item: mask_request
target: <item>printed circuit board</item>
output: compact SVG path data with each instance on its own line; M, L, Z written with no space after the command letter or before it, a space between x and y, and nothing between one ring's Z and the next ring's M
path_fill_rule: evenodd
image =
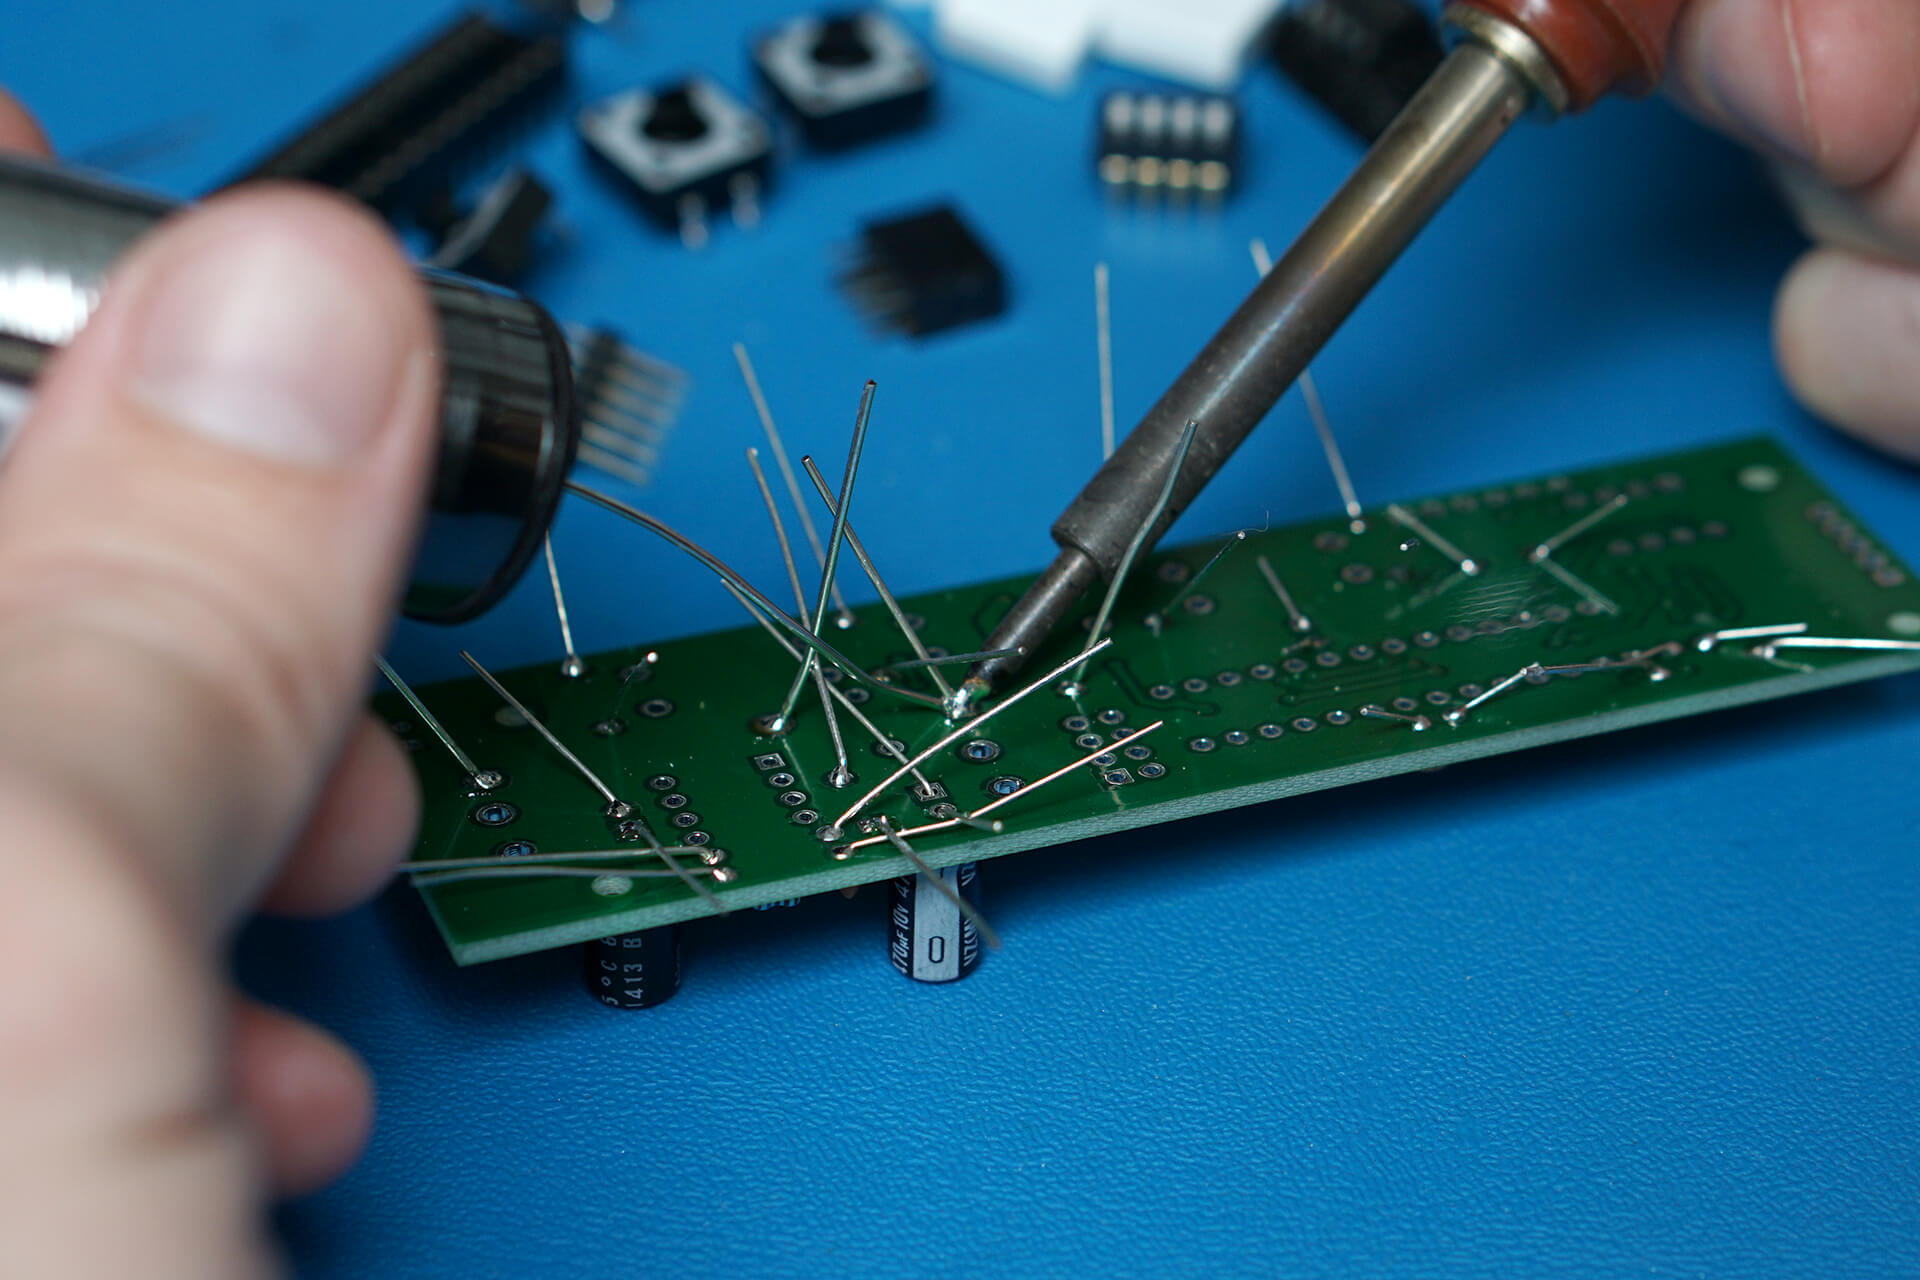
M498 673L498 680L615 792L624 817L481 680L425 686L418 695L480 768L502 775L492 790L480 790L395 695L377 701L413 751L427 802L417 860L479 859L528 873L421 887L455 960L468 964L880 880L912 871L879 829L938 828L912 838L926 864L945 866L1913 669L1920 652L1820 645L1819 640L1911 642L1920 631L1920 584L1774 441L1757 439L1366 511L1361 532L1339 517L1158 551L1141 559L1118 592L1108 647L1073 681L1062 675L987 720L1006 695L979 708L965 733L927 706L876 692L832 670L854 781L832 787L835 751L812 689L784 735L760 733L754 723L779 705L795 669L760 625L589 656L577 677L556 661ZM1009 578L903 599L908 622L936 655L976 650L1027 581ZM827 638L869 672L914 657L893 619L876 603ZM1086 644L1098 593L1081 620L1027 662L1025 680L1052 670ZM840 827L842 815L900 761L954 737L903 778ZM545 876L528 857L621 853L570 876ZM902 689L935 693L925 668L893 677ZM683 875L665 869L647 837L678 849ZM953 821L998 800L992 829ZM1079 760L1044 788L1018 793ZM1710 637L1750 627L1772 635Z

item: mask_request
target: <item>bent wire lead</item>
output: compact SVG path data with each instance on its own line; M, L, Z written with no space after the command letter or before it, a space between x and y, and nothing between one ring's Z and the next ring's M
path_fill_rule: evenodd
M1468 577L1476 576L1482 571L1479 563L1422 521L1403 505L1395 503L1386 507L1390 518L1420 538L1426 543L1455 563L1459 572Z
M980 934L983 940L994 950L1002 949L1002 942L999 934L976 908L969 902L912 848L885 816L876 819L886 841L913 865L917 873L934 886Z
M826 558L824 545L813 522L796 475L786 452L783 439L776 425L755 370L744 344L735 342L732 350L751 398L762 429L796 510L802 531L815 555L817 566L824 569ZM855 619L836 584L833 596L837 625L842 629L853 627Z
M1189 453L1197 430L1198 423L1189 419L1178 440L1159 494L1127 546L1116 568L1096 615L1089 636L1097 642L1104 634L1120 591L1124 585L1135 561L1170 502L1175 485ZM1069 689L1078 689L1084 674L1084 661L1068 679Z
M924 706L941 709L937 698L879 681L835 648L784 612L740 574L697 543L645 512L573 480L567 480L567 490L650 530L701 563L723 581L751 600L777 625L788 631L822 658L838 667L850 678L872 690Z
M790 541L776 503L759 462L757 450L749 446L746 451L746 458L773 528L780 553L794 595L799 620L805 625L812 626L812 617L808 609ZM828 782L837 788L851 785L853 777L823 668L814 663L812 673L835 753L836 762Z
M864 385L846 461L841 488L842 500L838 505L829 538L810 630L818 638L834 587L840 551L843 544L856 480L869 424L876 383L870 379ZM791 685L770 728L771 732L782 732L788 724L802 687L818 661L817 651L810 649L803 656Z
M906 616L893 593L887 586L875 563L858 538L849 520L845 526L845 541L889 614L915 654L917 664L926 666L942 700L951 707L956 697L955 691L939 671L937 663ZM810 457L803 457L802 465L820 497L837 520L841 513L840 502ZM905 664L889 664L896 670Z
M1071 668L1083 665L1112 645L1111 639L1099 639L1087 649L1017 690L974 718L951 731L917 754L860 798L832 823L830 830L844 830L847 823L883 792L894 784L914 766L921 764L962 737L977 733L982 726Z
M1366 531L1367 525L1346 465L1329 422L1310 367L1302 368L1299 382L1308 412L1341 499L1351 533L1358 536ZM1258 275L1264 279L1272 270L1272 262L1264 238L1254 237L1249 246Z
M1184 601L1233 549L1242 544L1254 530L1242 529L1234 531L1228 538L1208 559L1197 572L1193 573L1166 605L1148 615L1145 624L1156 635L1166 624L1173 611Z
M1165 721L1155 721L1068 763L1031 782L968 813L958 813L951 817L902 831L902 835L914 837L953 829L962 825L999 832L1000 822L985 823L985 815L1026 797L1066 775L1093 763L1103 755L1122 750L1162 727ZM832 856L842 860L860 849L885 842L885 836L871 836L849 842L836 848Z
M537 717L466 650L462 649L458 654L490 688L528 725L536 730L548 744L572 766L604 799L608 816L623 820L631 815L632 807L621 799L572 751Z
M827 690L839 703L875 740L876 748L889 757L903 763L909 762L903 749L894 745L894 740L884 733L841 691L829 682ZM799 652L765 617L757 606L729 584L723 584L760 627L794 660L799 660ZM932 783L916 768L910 772L923 790L932 790Z
M1102 455L1103 461L1112 457L1116 445L1109 282L1109 268L1105 261L1096 263L1094 277Z
M579 678L585 674L586 666L576 650L571 630L570 623L553 550L550 532L543 540L543 548L565 653L561 667L562 674L570 678Z
M406 682L400 678L383 657L376 655L374 661L381 674L400 695L453 757L470 783L478 790L491 791L501 784L501 774L496 770L483 770L463 751L449 733Z

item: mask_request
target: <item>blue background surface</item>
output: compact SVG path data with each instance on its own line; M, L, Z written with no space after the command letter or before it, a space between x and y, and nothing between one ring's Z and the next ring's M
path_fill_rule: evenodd
M336 922L254 927L239 948L248 985L346 1035L379 1074L383 1115L367 1160L339 1186L282 1212L287 1246L306 1276L1262 1274L1920 1274L1920 883L1914 848L1920 679L1910 677L1030 854L987 866L988 907L1009 945L958 987L917 988L887 967L877 896L835 897L687 928L684 992L655 1012L618 1016L587 1002L572 950L457 971L405 890ZM859 494L861 531L901 592L1035 568L1052 552L1044 530L1098 460L1090 266L1111 261L1121 429L1145 408L1249 285L1248 235L1283 246L1356 158L1351 143L1262 68L1247 80L1251 158L1242 192L1217 219L1110 210L1093 187L1086 152L1096 94L1138 78L1098 68L1066 99L1049 99L949 64L933 129L840 158L788 156L757 232L722 227L699 255L656 233L588 172L563 116L535 131L523 151L560 189L566 241L528 285L565 316L608 320L696 380L646 505L767 583L779 578L739 455L757 436L727 345L747 341L794 448L838 457L863 378L882 386ZM1771 289L1801 246L1754 163L1656 101L1514 134L1336 339L1316 368L1363 500L1376 503L1765 429L1780 435L1910 561L1920 558L1920 475L1847 443L1800 413L1777 384L1767 345ZM0 76L41 111L61 149L84 156L165 125L176 145L118 161L139 178L186 195L232 172L449 12L435 0L211 0L185 7L79 0L8 17ZM1004 321L918 345L872 338L830 282L861 218L954 195L1009 268L1016 302ZM590 508L561 517L556 545L584 649L737 624L736 608L699 570ZM578 39L575 102L697 67L745 91L744 35L796 1L633 0L617 26ZM1297 397L1290 397L1181 522L1176 538L1327 511L1335 498ZM558 653L546 587L530 577L507 606L459 634L402 626L392 652L413 677L453 675L459 644L499 667Z

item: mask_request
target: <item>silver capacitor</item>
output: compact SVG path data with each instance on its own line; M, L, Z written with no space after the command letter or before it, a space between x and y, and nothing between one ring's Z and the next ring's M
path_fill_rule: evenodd
M564 489L581 433L568 346L552 316L522 295L461 276L421 269L439 327L443 375L439 450L427 524L402 608L411 617L450 624L476 616L500 600L537 554ZM31 386L47 358L81 331L100 304L111 267L135 241L182 205L102 178L26 157L0 155L0 457L4 454L31 398Z

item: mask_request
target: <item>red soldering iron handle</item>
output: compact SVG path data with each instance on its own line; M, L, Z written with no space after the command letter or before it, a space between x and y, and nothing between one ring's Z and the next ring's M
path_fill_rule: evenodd
M1457 0L1465 7L1478 9L1521 30L1542 49L1561 77L1568 95L1567 110L1581 111L1612 90L1638 95L1652 91L1660 81L1675 20L1684 0Z

